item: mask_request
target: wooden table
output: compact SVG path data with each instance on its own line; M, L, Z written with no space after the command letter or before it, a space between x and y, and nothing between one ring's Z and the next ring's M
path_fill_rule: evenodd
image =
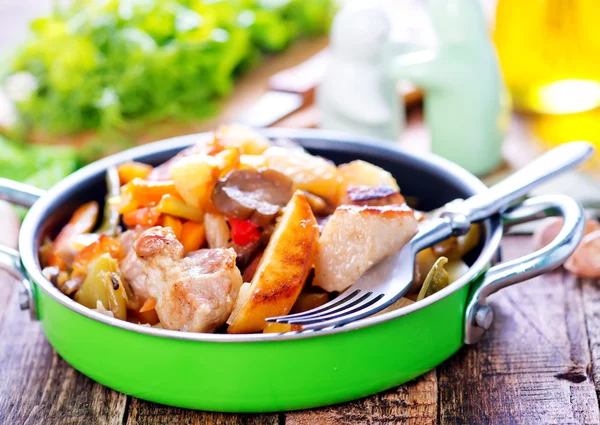
M333 407L288 413L253 415L224 414L190 411L150 403L112 391L80 374L63 361L46 341L39 323L31 322L27 313L19 310L17 299L17 282L0 273L0 424L223 424L428 424L438 423L449 424L600 424L598 397L600 389L600 288L598 282L576 280L562 270L504 290L489 299L495 312L495 322L482 341L476 346L465 347L443 364L416 380L378 395ZM217 122L230 120L242 109L249 106L264 91L266 78L274 72L294 64L318 50L323 43L297 44L290 53L269 62L256 73L242 80L235 95L219 119L197 128L204 128ZM423 150L427 134L418 118L412 120L402 145L409 150ZM514 258L532 250L530 238L525 236L510 236L503 241L504 258ZM286 126L314 125L314 111L309 108L279 124ZM514 158L524 158L528 144L507 144Z

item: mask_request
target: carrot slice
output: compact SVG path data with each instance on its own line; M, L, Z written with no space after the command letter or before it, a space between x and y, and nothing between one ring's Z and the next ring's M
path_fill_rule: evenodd
M68 253L72 252L71 245L72 238L78 235L91 231L95 225L99 214L99 204L93 201L85 204L78 208L72 216L68 223L62 229L56 238L48 255L48 266L57 266L61 270L66 270L68 266L64 258L69 256Z
M161 181L153 181L143 180L139 178L136 178L124 186L122 190L124 194L131 194L132 198L141 205L146 206L151 203L157 204L166 194L176 197L179 197L175 184L173 180Z
M155 308L156 304L156 299L153 297L149 297L144 303L140 309L139 312L142 313L153 310Z
M102 255L108 253L113 258L119 260L124 256L119 242L106 234L102 234L99 239L81 250L75 255L72 266L73 270L72 277L83 276L87 276L90 265Z
M153 169L153 167L143 163L137 162L131 161L133 162L127 162L119 165L117 169L121 185L128 183L136 178L146 179Z
M149 227L155 226L158 222L161 216L161 213L152 208L143 207L123 215L123 221L126 226L130 227L134 227L138 225Z
M182 230L182 223L180 219L179 218L164 214L162 218L162 226L165 227L170 227L173 231L178 240L180 238Z
M198 250L204 244L205 240L205 230L204 225L196 222L188 221L183 224L181 234L180 240L184 248L184 254Z

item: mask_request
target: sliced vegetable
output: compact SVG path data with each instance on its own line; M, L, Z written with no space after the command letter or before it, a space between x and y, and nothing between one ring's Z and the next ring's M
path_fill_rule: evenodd
M150 311L154 309L156 305L156 299L153 297L149 297L144 303L140 309L139 310L140 313L142 313Z
M164 195L169 195L175 197L179 197L174 181L170 180L164 181L153 181L143 180L139 178L135 178L123 187L123 193L127 194L131 194L132 199L140 205L147 206L150 204L156 204L160 202Z
M211 196L213 188L219 177L221 171L220 166L224 164L213 156L198 154L184 157L171 166L170 173L172 178L178 191L185 203L196 208L206 208Z
M99 238L99 239L81 250L75 255L72 266L73 270L71 277L74 278L78 276L86 276L92 264L102 255L107 254L118 260L124 257L120 244L118 241L103 233Z
M126 320L127 304L127 294L121 278L118 272L118 262L108 254L102 254L94 264L84 281L81 287L75 294L74 299L79 303L89 308L96 308L98 303L101 302L103 306L112 312L115 318Z
M163 215L162 218L162 226L165 227L170 227L177 238L180 239L182 234L182 228L183 226L181 221L179 218L168 215Z
M215 141L214 133L205 133L199 137L195 144L189 147L184 149L165 162L155 167L146 179L153 181L158 181L169 180L171 177L171 167L183 158L197 154L214 155L224 149L223 146Z
M148 324L154 327L158 327L163 328L160 325L158 316L155 309L151 309L143 312L136 310L129 310L128 313L129 315L128 320L132 321L135 323L144 324Z
M103 277L108 303L108 309L113 312L115 318L126 320L127 314L127 298L121 277L117 272L108 272Z
M242 154L240 156L240 160L239 169L254 169L258 170L266 167L266 161L263 155L246 155Z
M110 198L107 202L120 214L126 214L131 212L142 206L138 201L134 199L132 193L128 192L126 193L122 193L118 197Z
M231 234L232 240L235 244L243 246L256 241L260 240L260 231L258 225L249 220L239 220L230 217L228 220L231 227Z
M266 159L267 167L286 175L294 182L294 188L307 191L319 196L332 204L337 205L339 188L342 181L337 168L333 163L323 158L311 155L301 151L291 151L287 149L279 147L270 147L263 154Z
M480 224L473 224L465 235L456 237L451 237L437 244L432 247L433 251L436 256L445 256L452 260L461 258L477 246L481 237Z
M192 221L203 222L204 214L203 210L193 207L188 205L178 198L171 195L165 195L155 208L155 211L166 214Z
M348 188L345 201L352 205L365 206L382 206L396 204L405 204L405 199L397 190L386 184L383 184L378 186L356 186Z
M340 165L338 169L343 183L339 187L339 202L343 204L351 203L347 192L349 188L362 186L377 187L384 185L388 186L400 193L399 187L394 177L387 171L375 165L365 161L360 160L356 160L349 163Z
M417 300L418 301L435 293L448 286L450 282L448 274L444 268L448 261L447 257L440 257L433 266L428 274L418 295Z
M268 323L264 330L263 329L263 333L282 333L296 331L301 331L303 326L299 325L294 325L279 323Z
M291 314L299 313L313 309L325 304L325 303L329 302L329 294L324 292L318 293L312 293L309 292L305 293L301 293L295 303L290 312Z
M54 266L55 267L46 267L42 270L42 274L55 286L63 293L67 295L71 295L77 291L80 287L83 282L83 279L74 280L69 278L69 273L66 271L61 271L58 267Z
M311 269L318 244L319 232L317 224L309 204L304 195L298 190L291 199L266 248L257 270L249 287L241 289L234 310L228 320L228 333L241 333L258 332L264 330L267 325L264 318L287 314L295 303L309 273Z
M203 224L191 221L186 221L188 222L183 223L180 240L184 248L184 256L191 252L199 250L204 244L205 240L205 229Z
M62 229L55 240L48 256L48 266L58 266L61 270L65 270L70 267L74 254L71 246L72 238L81 234L90 232L96 224L99 212L99 207L97 203L93 201L85 204L77 209L67 224Z
M225 215L240 220L250 220L261 226L269 224L277 213L287 204L293 193L293 183L286 175L270 169L260 171L252 169L234 170L217 182L212 193L212 202L215 208Z
M227 248L231 239L231 231L225 217L220 214L207 213L204 218L204 222L206 235L206 238L209 248Z
M432 248L430 247L417 253L415 260L415 271L413 283L411 287L411 293L412 291L416 292L421 288L423 283L429 272L439 257L435 255Z
M232 146L238 148L242 155L259 155L265 151L270 145L269 141L265 137L248 127L236 124L231 124L229 125L220 127L215 134L217 141L224 146Z
M155 226L158 222L161 216L161 212L160 212L155 208L151 208L143 207L123 215L123 220L124 224L130 227L140 226L149 227Z
M390 306L375 315L379 315L392 311L394 311L412 304L416 301L414 301L405 297L401 297L400 299L395 302Z
M219 173L219 177L222 177L226 175L231 171L235 169L239 166L240 153L238 148L234 147L228 147L214 155L218 162Z
M118 176L120 180L121 185L124 185L137 178L146 179L152 171L153 167L149 165L143 163L131 161L120 164L117 168L118 172Z
M335 208L323 199L309 192L303 191L310 205L312 210L315 215L326 216L334 213Z
M109 200L119 196L120 190L120 179L118 171L115 167L108 167L106 175L107 194L104 207L104 214L102 223L98 231L98 233L108 234L110 236L117 236L119 229L119 225L120 215L113 204Z
M450 260L444 267L448 275L449 283L453 283L466 273L468 272L469 268L467 264L463 260L457 259L459 260Z

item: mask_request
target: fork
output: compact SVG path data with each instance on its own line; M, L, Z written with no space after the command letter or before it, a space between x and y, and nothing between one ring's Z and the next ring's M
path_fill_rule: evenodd
M584 142L572 142L560 146L544 154L496 185L465 200L455 200L445 205L440 216L427 221L413 238L401 249L367 271L352 285L339 296L324 305L305 312L283 316L269 318L265 321L295 325L301 325L303 330L316 330L341 326L374 314L390 306L410 289L414 277L415 257L418 252L452 236L464 235L469 229L471 224L482 221L496 214L500 214L525 195L533 188L553 177L587 160L595 152L591 144Z

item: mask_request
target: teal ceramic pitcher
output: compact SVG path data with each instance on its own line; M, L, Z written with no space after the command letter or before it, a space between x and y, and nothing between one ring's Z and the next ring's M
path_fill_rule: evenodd
M397 56L390 61L390 73L396 80L408 79L425 91L425 116L431 135L432 151L457 163L476 175L483 175L495 169L502 161L501 146L509 121L509 103L496 55L479 2L475 0L429 0L428 9L438 42L434 48L415 51Z

